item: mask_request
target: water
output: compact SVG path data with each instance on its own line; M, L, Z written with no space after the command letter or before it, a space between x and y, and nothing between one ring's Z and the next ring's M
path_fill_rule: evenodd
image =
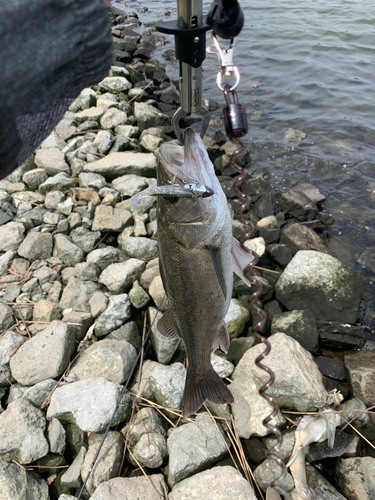
M288 1L242 0L241 5L245 14L245 26L236 41L235 62L241 73L241 83L237 90L241 101L247 108L250 127L246 142L252 153L254 166L266 166L269 172L268 180L276 190L286 189L300 182L310 181L328 197L323 209L334 216L335 224L328 232L330 246L340 260L366 274L369 279L369 297L375 298L375 261L370 250L366 259L361 256L367 247L375 247L375 86L375 18L372 14L374 4L368 0L334 0L328 4L322 0L305 0L296 4ZM216 88L217 58L210 54L204 62L204 95L224 103L222 93ZM148 12L138 14L142 21L155 20L160 12L169 9L172 15L163 20L176 19L176 1L151 1L147 2ZM290 127L307 135L302 141L289 142L283 137ZM116 1L114 5L124 8L125 12L136 11L146 3ZM167 70L171 78L178 78L177 64L168 63ZM172 37L167 37L167 44L159 50L159 54L174 46ZM210 2L204 1L204 12L208 11Z

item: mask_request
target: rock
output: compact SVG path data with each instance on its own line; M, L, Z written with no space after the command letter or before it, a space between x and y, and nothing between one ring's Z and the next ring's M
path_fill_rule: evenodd
M140 285L146 290L148 291L151 284L155 276L161 275L160 274L159 266L158 263L158 259L157 261L157 265L152 265L153 261L152 261L146 265L146 269L142 274L140 281Z
M157 127L166 125L170 125L170 120L168 116L163 114L152 106L144 103L140 103L134 102L134 114L137 120L140 131L147 129L151 127Z
M14 379L11 374L9 365L10 359L13 349L23 341L24 337L13 331L9 331L0 337L0 365L2 369L0 371L0 386L6 386L10 385L10 382L14 382ZM1 306L5 305L0 302L0 316L1 314ZM12 317L13 320L13 314Z
M113 293L121 293L127 291L135 280L139 280L143 271L144 271L146 266L143 260L132 258L124 262L115 263L108 266L101 274L98 282L103 284Z
M141 348L142 343L140 333L137 325L135 321L130 321L120 326L118 329L112 331L106 338L111 339L125 341L129 342L132 345L138 350Z
M120 232L126 227L130 225L132 220L132 215L129 211L117 209L110 206L102 205L96 206L95 214L92 226L92 231L113 232Z
M52 453L63 455L65 451L66 442L65 438L66 434L65 430L61 423L57 419L53 419L49 422L47 430L47 437L49 444L51 454Z
M127 381L137 355L135 348L131 344L126 341L105 339L95 343L82 352L80 356L70 370L70 374L77 377L81 380L96 377L103 377L113 382L121 384Z
M49 177L44 183L39 186L39 192L42 194L46 194L51 191L67 191L72 188L74 188L76 184L75 180L64 173L60 173L52 177Z
M158 256L158 242L144 237L129 237L124 239L121 243L121 248L131 257L143 260L152 260Z
M167 422L154 408L144 407L137 412L134 418L122 431L122 432L128 439L131 446L135 446L144 435L148 435L150 433L155 433L165 437L167 434Z
M254 471L254 477L256 482L263 492L265 492L272 481L276 479L280 474L280 468L277 463L270 459L266 459L263 463L258 466ZM292 476L287 472L286 476L281 483L281 486L288 492L294 488L294 482Z
M319 321L338 321L353 323L357 320L359 305L365 288L363 277L353 270L344 265L335 258L319 252L300 250L286 268L276 284L276 298L289 309L310 309Z
M82 124L88 121L94 122L98 123L101 118L102 117L104 112L101 108L94 106L89 108L88 108L78 112L75 115L75 119L77 123L78 124Z
M53 321L49 326L23 344L10 360L10 367L12 374L17 381L24 385L33 385L43 380L60 376L67 367L75 348L75 336L70 325L59 321Z
M149 320L151 324L151 341L159 363L163 363L165 364L169 363L181 342L180 338L170 338L163 335L158 331L157 326L158 321L163 317L161 312L158 313L155 322L154 320L157 310L156 308L150 307L148 309Z
M158 309L161 305L161 311L165 311L168 307L168 300L166 296L165 297L165 293L161 277L162 276L158 275L152 281L149 288L149 293L154 301Z
M340 358L336 357L317 356L315 359L321 373L324 375L337 380L345 380L346 378L344 363Z
M259 237L257 238L253 238L249 240L248 240L244 243L245 247L255 252L260 257L265 254L266 246L265 241L263 237ZM249 255L249 263L251 259Z
M22 464L27 464L45 456L48 452L48 443L44 435L44 431L46 427L46 420L43 412L35 407L26 399L21 398L8 405L8 407L4 412L0 414L0 457L9 461L14 460Z
M76 264L74 269L74 273L76 278L82 281L88 281L97 282L99 278L100 272L99 268L95 265L96 264L85 262L84 262Z
M136 460L142 465L151 468L157 468L161 466L167 457L167 446L165 437L157 433L153 432L148 433L143 435L135 446L132 451Z
M280 227L277 218L272 215L262 219L257 223L256 227L259 232L260 237L261 237L265 240L266 244L270 244L278 241L280 233Z
M59 257L63 262L67 265L73 266L83 260L85 256L85 252L79 247L70 241L68 237L62 234L55 234L55 242L53 252L53 256Z
M268 394L275 397L280 407L298 411L314 411L325 406L327 394L322 382L322 376L310 353L305 350L296 340L282 333L276 333L269 338L272 348L271 352L267 357L266 364L272 367L276 380L272 387L268 390ZM255 358L264 351L264 346L260 344L248 350L240 361L232 375L234 381L240 379L244 382L250 379L259 385L264 384L268 379L268 375L254 364Z
M136 280L135 280L132 288L129 292L129 298L130 300L132 305L137 309L141 309L145 307L149 302L150 301L150 297L144 289L140 286L138 281Z
M153 388L149 378L153 370L158 364L157 362L145 359L142 367L141 375L138 370L136 379L131 388L132 393L138 396L148 399L153 398Z
M39 477L38 475L21 467L15 463L7 462L0 460L0 477L2 478L0 496L1 500L50 500L47 482Z
M100 121L101 129L111 129L117 127L115 126L126 124L127 120L127 114L119 109L114 108L110 108L105 112Z
M150 385L155 397L156 402L161 406L176 409L180 409L182 400L185 383L186 373L186 369L182 364L178 362L168 366L157 364L150 375Z
M49 148L47 149L40 149L36 151L34 162L37 167L45 170L48 176L54 176L60 173L70 174L70 170L68 165L65 161L64 154L59 148Z
M14 323L15 322L13 314L13 310L7 305L2 302L0 302L0 333L3 333L11 327Z
M113 185L115 189L125 196L132 196L141 191L149 187L149 183L147 182L147 178L132 174L128 174L123 176L119 177L113 181Z
M231 340L230 347L226 359L235 365L237 365L240 360L246 351L254 346L255 341L254 337L242 337L236 338Z
M100 231L91 231L83 227L77 227L71 231L70 236L73 243L79 247L86 253L91 252L100 240L101 236Z
M105 311L107 307L108 303L108 298L103 292L99 291L96 291L89 300L89 302L91 313L93 318L95 318Z
M95 333L97 337L101 337L109 333L130 318L131 314L131 304L127 294L122 294L118 295L110 296L107 309L97 319L95 325Z
M283 268L287 266L287 264L291 261L293 256L292 251L288 244L282 244L279 243L268 246L266 250L269 257L274 260Z
M0 276L1 276L6 273L9 267L10 267L10 263L15 256L16 252L11 250L7 250L4 254L0 256Z
M57 384L56 380L52 379L46 379L30 387L17 384L13 384L9 391L9 396L7 401L8 405L12 402L22 397L28 400L31 404L37 408L40 408L46 399L47 397Z
M316 442L311 444L309 451L306 456L306 460L310 463L315 461L319 461L327 458L336 457L350 457L357 456L360 452L361 445L360 438L357 434L349 434L345 432L340 433L340 431L336 429L335 439L333 447L330 447L327 440L323 442ZM345 413L344 416L346 418Z
M245 307L241 301L237 299L231 299L228 311L224 319L224 320L227 325L229 333L231 339L240 336L244 329L246 324L250 318L250 314L249 310Z
M345 419L345 422L350 421L352 426L364 435L368 440L375 441L375 425L371 417L371 413L362 410L366 410L366 406L363 402L356 398L353 398L341 404L340 409L344 412L342 415Z
M295 442L295 431L288 431L283 433L283 442L277 454L283 461L287 462L291 455ZM271 437L267 437L263 440L265 444L267 449L269 449L277 444L277 439L273 436Z
M282 193L279 202L279 206L286 214L291 216L301 221L312 220L315 218L318 213L318 209L315 203L302 192L294 189L291 189L287 191Z
M309 310L294 310L279 314L274 315L272 319L271 330L271 335L278 332L282 332L292 337L296 340L307 350L311 352L317 352L318 346L318 332L315 317Z
M19 222L9 222L1 226L0 227L0 251L4 252L11 251L17 251L19 247L24 238L25 228L23 224Z
M269 192L259 198L254 205L254 209L256 214L260 219L265 217L274 215L276 207L275 204L275 198L273 193Z
M107 77L102 80L99 84L99 88L104 91L116 94L123 92L132 88L132 84L123 76L115 76L113 77Z
M302 250L312 250L324 253L330 253L329 250L320 237L313 229L301 224L288 224L282 229L280 239L280 244L286 244L291 250L293 255Z
M345 323L332 322L318 324L318 332L322 344L329 347L333 346L340 349L362 349L365 342L365 331L363 327L359 325L357 326Z
M84 380L62 386L56 389L52 395L50 405L47 412L47 419L57 418L63 423L69 423L76 424L83 432L103 432L111 419L114 410L117 404L122 390L122 386L109 381L101 377ZM122 400L112 425L114 426L126 419L129 411L130 394L126 392Z
M126 174L134 174L146 177L155 177L157 160L155 156L151 153L138 153L130 151L125 152L119 152L113 153L99 160L87 164L84 168L84 172L91 172L103 175L107 180L111 180Z
M80 488L82 484L81 477L81 468L84 462L87 450L82 446L78 454L74 459L70 466L66 471L61 477L61 484L62 484L71 488Z
M176 428L172 429L168 438L167 443L169 458L168 483L172 487L180 481L200 470L207 468L224 456L227 452L226 442L224 437L214 421L205 415L197 415L195 421Z
M93 470L86 484L86 488L89 493L92 494L100 484L110 479L119 475L124 446L124 442L119 432L114 431L110 431L107 435L102 448L96 460L95 468ZM103 437L103 434L91 434L89 438L89 447L86 454L84 462L81 468L81 478L84 481L98 450Z
M145 476L121 478L121 477L112 479L99 485L95 492L91 497L91 500L149 500L155 496L155 489L160 499L165 499L165 486L164 476L161 474L148 475L147 479Z
M39 300L35 305L33 311L33 320L35 321L50 322L54 320L58 320L62 317L60 311L57 306L58 305L46 300Z
M93 316L89 313L73 311L65 314L62 321L70 324L70 326L74 329L76 341L81 341L84 337L93 322Z
M363 457L341 459L336 463L335 477L338 490L347 498L354 500L371 500L375 494L375 459L372 457L367 456Z
M97 265L102 270L109 266L112 262L120 260L120 253L119 249L111 246L107 247L93 250L87 256L87 262L91 262Z
M65 309L72 309L73 311L84 312L90 312L90 308L89 301L92 296L98 291L102 288L100 284L94 282L88 281L81 281L75 278L70 278L68 283L63 292L61 299L59 303L60 308Z
M344 357L345 368L348 374L348 379L353 395L369 407L374 404L375 396L375 372L374 368L375 358L375 351L361 351L347 354Z
M30 190L38 190L39 186L47 180L48 176L48 175L45 169L41 168L36 168L25 173L22 177L23 182L27 185Z
M222 378L230 377L234 369L234 365L222 357L214 354L212 354L211 359L211 363L214 369L218 375Z
M46 209L51 210L55 210L58 204L64 201L65 197L63 193L59 191L51 191L46 194L45 201L45 205Z
M309 183L303 183L295 186L294 186L293 190L301 192L307 196L310 200L317 204L323 204L326 199L325 195L324 195L313 185Z
M102 175L88 172L88 173L83 172L78 175L80 187L87 188L92 188L98 190L106 186L106 180ZM97 136L97 138L103 137L100 134L110 135L110 133L106 131L100 131ZM100 151L101 153L104 151Z
M308 485L316 500L345 500L345 499L327 480L327 479L318 472L315 467L311 465L307 465L306 470L307 479Z
M211 498L217 500L256 500L256 496L253 489L248 482L243 477L240 472L233 467L229 466L218 466L206 471L200 472L178 483L169 494L169 500L200 500L203 498Z

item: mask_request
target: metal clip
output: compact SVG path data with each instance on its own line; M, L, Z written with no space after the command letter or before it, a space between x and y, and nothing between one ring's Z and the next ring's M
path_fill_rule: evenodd
M229 78L235 75L235 83L230 87L229 91L232 91L236 89L240 82L240 74L238 68L233 64L233 60L235 39L231 39L229 49L224 49L221 47L216 35L213 31L211 38L218 58L221 69L217 75L217 84L220 90L224 92L224 88L222 84L222 78Z

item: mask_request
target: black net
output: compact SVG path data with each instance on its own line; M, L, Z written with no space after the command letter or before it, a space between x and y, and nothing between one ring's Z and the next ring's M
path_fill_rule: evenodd
M82 89L99 82L109 73L112 56L111 38L107 10L102 0L0 0L0 177L6 176L26 159L51 131L62 117L71 102L78 96Z

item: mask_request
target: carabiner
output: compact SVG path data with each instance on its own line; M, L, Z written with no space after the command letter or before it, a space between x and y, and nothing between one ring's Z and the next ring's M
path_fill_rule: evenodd
M218 58L221 70L217 73L217 84L219 89L224 93L224 88L222 84L222 78L229 78L233 76L236 78L235 83L231 86L230 91L232 91L236 89L240 82L240 74L238 68L233 64L233 60L235 39L232 39L228 49L224 49L221 47L216 35L213 31L211 37L211 38Z

